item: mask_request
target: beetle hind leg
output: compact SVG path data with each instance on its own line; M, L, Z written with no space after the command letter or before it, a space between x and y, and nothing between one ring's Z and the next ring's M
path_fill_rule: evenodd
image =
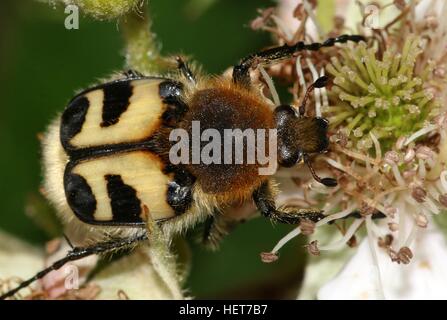
M27 287L36 281L42 278L52 271L59 269L69 262L78 260L85 257L96 254L100 254L112 252L122 249L130 248L137 243L148 240L148 236L147 231L143 233L140 233L131 237L111 240L97 243L91 246L83 247L75 247L67 253L65 257L55 262L47 268L39 272L29 279L24 281L15 288L1 295L0 296L0 301L13 296L22 289Z
M204 231L202 235L201 243L206 247L212 250L217 250L224 237L230 233L235 227L242 222L230 219L229 219L224 216L219 212L215 212L213 215L206 220L205 225Z

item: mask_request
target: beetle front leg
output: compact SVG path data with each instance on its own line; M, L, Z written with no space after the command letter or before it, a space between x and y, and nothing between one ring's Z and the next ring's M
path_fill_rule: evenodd
M248 56L240 61L240 63L233 68L233 81L238 84L247 87L251 87L250 70L255 68L259 65L264 65L277 62L282 59L290 58L299 52L306 51L317 51L325 47L329 47L333 46L337 43L345 43L349 41L358 42L367 40L362 35L342 35L335 38L330 38L321 43L313 43L307 44L301 41L293 45L285 44L282 46L271 48Z
M325 217L322 210L313 208L291 208L286 210L282 210L277 207L273 197L272 189L269 182L264 182L253 194L253 199L257 207L262 215L276 222L288 224L300 224L304 220L309 220L313 222L317 222Z
M123 72L122 73L125 77L126 78L130 80L143 78L144 76L143 74L138 71L134 69L130 69Z
M193 84L197 83L196 82L195 76L185 61L179 56L177 56L176 59L177 64L177 68L178 68L185 78Z

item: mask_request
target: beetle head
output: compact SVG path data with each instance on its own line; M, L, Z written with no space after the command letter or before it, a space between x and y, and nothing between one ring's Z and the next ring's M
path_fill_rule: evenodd
M290 105L284 105L278 106L275 110L275 118L278 137L278 164L284 167L291 167L303 160L308 167L314 179L319 182L332 188L338 184L334 178L320 178L315 172L309 158L309 154L320 153L327 151L329 143L327 136L328 126L328 120L318 117L309 117L305 116L305 106L310 94L314 88L320 88L326 85L328 78L323 76L317 79L309 88L306 92L303 102L298 111Z

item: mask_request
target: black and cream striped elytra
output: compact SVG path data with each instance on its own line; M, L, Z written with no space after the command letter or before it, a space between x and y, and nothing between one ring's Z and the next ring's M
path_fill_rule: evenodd
M177 59L179 72L171 78L146 77L134 71L127 72L123 78L85 90L71 100L62 115L51 124L43 140L44 187L47 197L56 208L69 230L73 231L77 245L66 256L13 289L0 296L0 300L9 297L69 261L130 246L137 242L150 240L154 224L168 237L181 232L200 222L206 222L203 243L214 246L241 217L232 215L224 209L231 205L251 199L263 216L281 223L298 224L304 219L318 221L324 217L322 210L311 208L278 208L274 200L277 192L273 178L257 174L260 163L226 164L171 164L168 155L171 145L168 134L175 128L185 129L190 135L193 121L201 121L205 128L214 128L221 133L226 129L278 129L277 166L290 167L303 161L310 168L313 178L327 186L337 185L335 179L318 177L311 166L309 154L324 152L328 146L326 119L305 116L305 104L312 90L326 85L327 77L318 78L307 90L303 103L298 109L289 105L273 106L251 81L250 71L261 65L292 57L298 52L306 50L314 51L340 43L366 40L360 36L343 35L321 43L286 45L251 54L234 67L232 76L205 77L195 75L181 59ZM143 228L150 222L151 228Z
M171 179L165 170L165 165L157 154L154 136L159 132L163 119L169 111L166 99L180 91L182 85L171 80L159 78L140 78L136 79L124 79L104 84L80 93L69 103L61 118L60 131L61 143L69 158L64 175L64 188L68 204L75 214L81 221L91 224L114 225L143 225L142 212L143 204L148 204L152 218L156 220L167 219L175 216L175 212L167 201L168 186Z

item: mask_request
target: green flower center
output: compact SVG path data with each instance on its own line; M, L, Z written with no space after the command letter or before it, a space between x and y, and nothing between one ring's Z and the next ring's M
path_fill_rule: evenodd
M335 77L334 85L329 94L331 105L323 111L330 122L331 129L340 130L345 134L355 143L354 147L363 150L370 150L373 144L369 132L373 133L381 142L383 151L390 149L397 139L403 136L407 136L423 127L428 122L439 113L439 103L435 101L433 92L426 87L434 68L433 63L427 63L422 70L418 70L417 59L421 52L418 38L413 37L406 40L401 53L392 48L386 50L380 59L377 55L377 50L373 48L367 48L365 43L350 46L341 51L341 59L333 57L326 70Z

